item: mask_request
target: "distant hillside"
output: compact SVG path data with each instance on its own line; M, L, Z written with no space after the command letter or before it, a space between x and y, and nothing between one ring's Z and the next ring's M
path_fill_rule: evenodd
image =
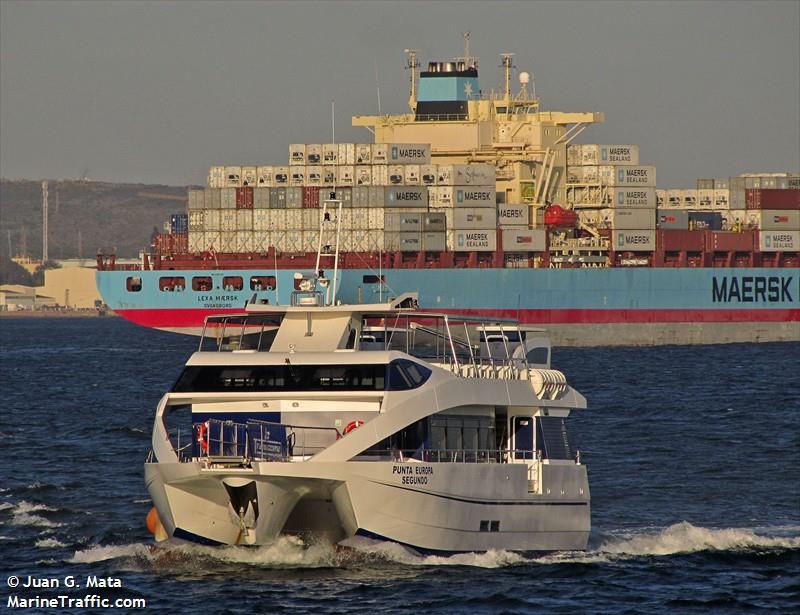
M72 180L54 180L49 182L49 255L51 259L92 257L100 247L115 249L119 257L136 257L140 249L148 245L154 226L161 230L164 222L173 213L186 212L186 202L166 198L171 196L186 197L187 187L140 184L127 184ZM15 256L24 251L32 257L41 257L42 243L42 199L41 180L14 180L0 179L0 258L7 259L9 248L9 231L11 231L11 249Z

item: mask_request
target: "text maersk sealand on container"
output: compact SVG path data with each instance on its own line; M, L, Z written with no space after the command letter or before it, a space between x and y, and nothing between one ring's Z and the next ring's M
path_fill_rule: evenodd
M653 166L617 166L615 172L615 182L617 186L637 186L656 187L656 168Z
M761 230L759 234L759 241L761 252L795 252L800 251L800 231L765 231Z

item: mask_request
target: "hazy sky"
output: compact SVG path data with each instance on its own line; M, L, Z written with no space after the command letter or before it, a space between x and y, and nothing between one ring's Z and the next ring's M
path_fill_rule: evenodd
M471 53L480 59L482 90L500 85L499 53L514 52L517 69L531 72L544 109L606 112L606 124L585 130L581 142L640 144L642 162L657 165L659 187L690 187L698 177L722 177L753 170L800 170L800 2L489 2L117 2L43 2L2 0L0 11L0 174L4 177L49 178L77 176L87 169L93 179L181 184L203 183L212 164L286 164L288 143L327 143L331 136L331 99L336 101L336 140L371 142L370 132L350 126L350 115L376 113L378 83L383 113L407 112L408 74L404 69L404 48L419 48L421 62L449 59L462 51L461 31L471 30Z

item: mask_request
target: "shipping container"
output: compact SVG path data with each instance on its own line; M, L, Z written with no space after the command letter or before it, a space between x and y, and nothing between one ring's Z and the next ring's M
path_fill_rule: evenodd
M384 230L384 216L385 214L383 208L368 208L368 221L367 223L368 227L371 231L380 230Z
M656 207L659 208L663 208L667 206L666 202L667 196L667 191L662 189L655 189Z
M172 214L170 218L170 232L173 234L186 234L188 231L188 214L182 213L177 214Z
M257 185L261 187L270 187L274 186L274 167L270 165L268 166L257 166Z
M230 188L237 187L241 187L241 178L242 168L239 166L229 166L225 168L225 186Z
M285 223L284 230L304 230L303 221L303 215L305 211L301 209L287 209L285 212Z
M695 208L697 205L698 194L696 189L692 189L688 190L681 190L682 206L688 208Z
M358 165L372 165L372 144L355 144L355 157L356 155L355 164Z
M705 233L702 231L694 231L673 229L657 230L657 240L662 250L672 252L680 251L695 252L704 252L704 237Z
M730 201L730 192L728 188L714 188L713 195L713 207L715 210L728 209Z
M194 231L190 230L188 236L188 251L191 253L196 253L201 252L205 250L204 243L204 232L200 231Z
M659 229L674 230L688 230L689 226L688 210L682 209L659 209L657 212L657 225Z
M445 212L429 212L422 215L422 230L426 232L443 232L447 230L447 220Z
M242 186L255 186L257 183L257 167L253 166L246 166L242 168Z
M188 212L188 232L195 232L197 231L201 232L205 230L204 224L205 218L205 211L201 210L192 210Z
M404 172L404 183L407 185L420 185L420 165L414 164L405 165Z
M386 185L400 185L404 183L405 177L405 170L404 165L388 165L387 168L388 176L388 180Z
M692 230L722 230L722 216L721 212L705 211L688 211L689 227Z
M188 192L188 210L201 210L205 208L205 190L194 190L190 189Z
M302 210L302 229L305 231L318 230L320 225L320 211L316 208L307 208Z
M253 201L253 205L254 209L268 209L270 206L270 188L266 187L258 187L254 189Z
M212 166L209 171L208 182L208 187L215 188L221 188L226 186L226 178L225 167L221 166Z
M430 144L390 144L388 150L390 164L430 164Z
M762 252L800 252L800 231L761 231L759 234L759 247Z
M739 230L745 226L747 210L726 210L721 212L723 225L723 230Z
M253 231L253 209L240 209L236 211L236 231Z
M237 230L237 210L224 209L220 213L220 223L219 227L222 232L232 232Z
M254 188L249 186L235 189L235 207L238 209L252 209L254 205Z
M683 199L683 190L676 190L666 190L666 207L671 208L680 208L684 206Z
M322 144L322 163L325 165L339 165L338 154L338 144Z
M423 222L424 212L394 212L390 210L385 212L384 217L384 229L388 232L400 232L423 231Z
M618 187L610 189L613 206L618 207L637 207L647 209L654 209L657 203L655 190L651 188L623 188Z
M438 166L434 164L428 164L426 165L420 165L419 178L419 184L427 186L436 186L438 179Z
M518 229L506 228L501 231L502 237L502 247L504 251L515 252L542 252L546 250L546 231L543 229Z
M253 230L262 232L271 230L271 218L272 212L267 209L253 209Z
M715 188L714 179L697 179L697 190L712 190Z
M289 144L289 165L297 165L304 166L307 164L306 159L306 144Z
M306 165L319 165L323 164L323 146L320 144L306 144Z
M697 207L703 209L712 209L714 202L714 193L713 189L698 189L697 194Z
M655 231L650 229L634 229L630 230L624 230L612 231L613 245L613 250L618 251L651 251L655 250Z
M461 252L466 251L488 252L495 251L497 247L497 230L465 230L455 229L446 232L448 250Z
M274 169L274 183L276 187L287 186L290 178L288 166L275 166Z
M746 190L746 209L791 210L800 210L800 190L790 189L765 189L750 189Z
M454 196L454 205L459 207L462 206L487 206L496 207L496 197L494 184L484 186L456 187L452 188Z
M316 252L319 248L319 230L312 230L304 229L301 233L301 251L306 252Z
M323 178L323 167L320 165L311 165L306 167L306 186L318 186L322 184Z
M378 165L376 164L371 166L372 177L371 186L384 186L388 185L388 166L384 164Z
M579 143L574 145L567 145L566 151L567 161L567 165L570 167L578 167L582 165L582 147Z
M203 223L203 229L207 232L219 232L221 229L220 222L221 224L221 212L224 210L204 210Z
M385 204L385 187L381 186L374 186L370 187L369 198L369 202L368 206L372 208L383 208Z
M720 178L718 179L714 179L714 190L725 190L729 189L729 178Z
M279 209L277 210L271 210L271 215L269 220L271 232L283 232L287 230L287 210L283 209Z
M464 207L462 208L457 208L446 211L447 228L452 229L469 230L473 229L490 230L495 230L497 227L497 208L482 208Z
M747 252L752 252L755 248L756 239L755 235L758 231L729 232L720 231L705 231L705 247L707 252L728 252L732 251Z
M303 192L304 188L300 187L290 187L286 189L286 209L301 209L303 206Z
M446 237L446 233L443 231L428 231L422 233L422 248L424 251L435 252L440 252L445 251L447 246Z
M656 187L656 170L655 166L616 166L614 184L617 186L635 186Z
M609 209L608 220L610 228L617 230L654 230L656 221L656 209L634 208L615 208L610 210Z
M341 166L355 166L355 143L340 143L338 146L338 164Z
M428 208L428 192L429 188L421 186L389 186L384 189L384 203L385 207L413 207Z
M315 209L319 208L320 202L320 188L314 187L303 187L302 206L305 209Z
M213 250L217 252L222 251L221 233L218 231L207 231L203 234L202 251L209 251Z
M277 187L275 188L270 188L270 195L269 200L271 209L286 209L286 188L282 187Z
M321 195L321 199L326 200L340 200L343 208L348 208L352 207L352 188L345 188L338 188L334 191L327 191L327 194ZM322 202L319 204L322 206Z
M254 235L253 231L241 231L236 233L236 252L241 253L246 253L253 252L255 244ZM230 286L227 290L234 290Z
M337 175L336 184L343 186L352 186L354 183L355 169L355 165L339 165L337 168Z
M529 223L530 206L526 205L503 204L497 206L498 225L502 227L517 226L523 226L527 227Z
M289 185L293 187L301 187L305 185L306 167L304 166L296 165L291 167L290 168L290 178Z
M596 164L602 165L606 164L621 165L639 165L639 146L629 144L615 145L599 145L599 155Z
M372 164L379 164L384 165L388 164L389 160L389 148L388 144L384 143L376 143L372 145Z
M747 212L745 224L750 227L757 228L764 230L800 230L800 210L750 210Z
M236 195L237 188L225 188L220 190L220 204L222 209L235 209L237 200Z
M324 166L323 168L322 181L323 186L334 186L336 183L336 166Z
M355 167L355 186L372 186L372 167L369 165L359 165Z
M253 251L256 252L266 253L273 245L272 234L267 231L257 231L259 230L253 232ZM257 215L258 212L254 212L254 216Z
M217 252L226 253L235 253L237 250L237 233L234 231L223 231L219 233L219 245L216 249Z

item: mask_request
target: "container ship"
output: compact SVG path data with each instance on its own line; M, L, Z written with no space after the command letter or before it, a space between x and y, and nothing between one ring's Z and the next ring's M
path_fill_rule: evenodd
M206 188L188 190L188 211L173 215L167 232L156 235L136 266L119 266L113 254L98 253L97 287L109 308L140 326L199 335L207 315L239 312L255 293L262 302L287 304L298 280L316 272L318 253L327 254L319 266L330 272L335 258L339 300L349 303L372 303L406 291L418 292L421 308L494 317L513 317L525 324L546 325L556 345L710 343L800 339L800 173L756 173L722 179L702 179L686 190L657 189L655 166L642 164L638 145L576 143L587 127L604 121L603 113L543 111L528 72L516 73L511 54L502 55L503 88L486 92L479 87L478 65L465 38L464 55L450 62L431 62L421 72L416 52L407 50L410 79L409 114L352 117L352 123L373 132L374 143L290 144L285 165L212 166Z

